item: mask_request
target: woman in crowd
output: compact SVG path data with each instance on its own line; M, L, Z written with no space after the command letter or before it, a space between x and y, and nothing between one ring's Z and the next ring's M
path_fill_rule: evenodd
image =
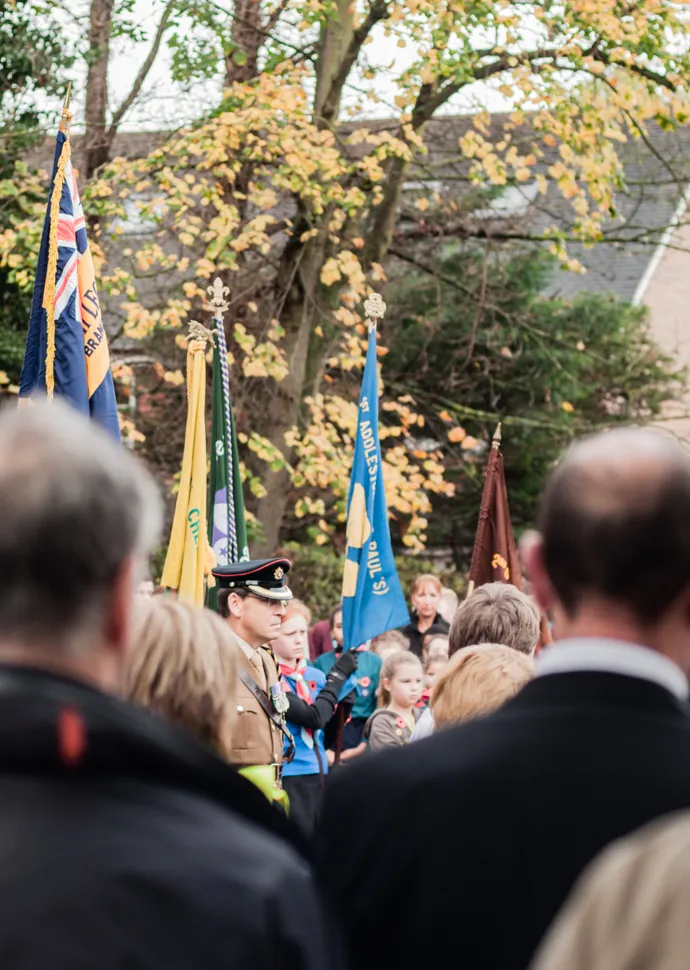
M419 658L409 651L400 651L388 657L382 667L379 694L380 707L368 720L365 731L365 737L372 752L383 748L401 746L409 742L419 713L416 707L422 693L424 673Z
M475 646L467 647L455 654L437 680L430 701L436 731L494 711L521 690L533 676L533 662L531 658L508 647L498 644L482 644Z
M138 612L133 646L128 655L125 673L124 692L129 700L152 711L189 732L198 741L226 760L231 747L231 737L235 711L228 699L237 674L228 628L221 618L211 611L194 609L168 597L157 597L142 604Z
M438 634L447 635L449 631L449 625L438 612L442 589L442 585L437 577L431 574L424 574L417 577L411 594L412 616L411 623L400 630L410 644L409 648L418 658L422 658L424 636L428 634Z
M376 708L376 702L381 666L381 659L363 646L345 653L354 653L357 659L357 670L354 701L349 721L342 728L342 761L348 761L364 752L365 747L362 743L364 728L369 718ZM342 618L342 609L339 608L332 617L332 627L337 646L334 650L317 658L313 665L325 674L329 673L343 653ZM336 640L336 630L340 638Z
M288 602L285 614L282 618L280 636L271 644L277 659L282 683L288 697L289 705L287 715L288 727L294 739L295 754L292 760L283 765L283 784L290 800L290 816L306 834L312 834L316 825L328 764L324 743L323 729L334 713L337 703L353 689L357 655L351 651L340 655L327 676L320 670L307 664L305 654L308 644L308 626L311 612L300 601L295 600Z

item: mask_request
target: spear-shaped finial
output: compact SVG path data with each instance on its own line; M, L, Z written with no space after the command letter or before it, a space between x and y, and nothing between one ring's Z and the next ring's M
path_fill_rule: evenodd
M384 317L386 310L386 305L379 293L372 293L364 304L364 310L368 322L369 332L376 328L378 320Z
M495 430L492 441L492 448L497 450L500 446L501 442L501 423L499 422Z
M69 80L61 114L60 129L63 133L68 134L72 117L71 110L70 112L72 82Z

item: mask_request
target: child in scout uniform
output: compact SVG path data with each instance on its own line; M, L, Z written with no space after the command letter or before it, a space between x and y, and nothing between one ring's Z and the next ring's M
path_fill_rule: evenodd
M354 751L360 748L364 730L367 721L376 708L379 679L382 663L378 656L363 646L351 652L357 655L357 669L354 704L352 708L350 720L344 726L342 742L343 752ZM322 655L315 661L314 666L325 674L329 673L343 652L342 646L338 649ZM347 756L344 761L350 760Z
M280 634L281 623L292 594L285 581L291 565L287 559L277 558L214 567L213 574L220 588L218 595L218 609L229 628L238 668L238 678L230 697L236 715L229 749L227 753L228 760L259 786L271 799L284 806L287 802L281 781L284 740L289 737L285 719L288 705L269 644Z
M282 622L280 636L272 643L289 705L287 715L288 728L294 737L295 757L283 767L283 785L290 800L290 817L306 834L311 835L315 829L328 767L323 728L332 716L339 700L352 691L355 678L351 676L357 668L357 654L350 652L343 653L326 677L323 672L308 664L305 655L308 642L309 611L301 602L293 600L288 606Z
M421 662L416 655L408 651L401 651L388 657L384 663L381 673L380 698L380 707L368 720L364 734L371 750L375 751L383 748L401 746L409 743L417 720L422 711L415 707L422 693L424 682L424 674Z

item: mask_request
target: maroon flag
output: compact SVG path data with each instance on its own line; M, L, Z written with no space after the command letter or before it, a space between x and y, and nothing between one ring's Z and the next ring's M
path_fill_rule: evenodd
M494 436L486 470L486 475L469 575L468 596L475 587L492 582L508 582L521 589L522 585L521 571L511 523L502 457L500 452L501 428L499 423Z

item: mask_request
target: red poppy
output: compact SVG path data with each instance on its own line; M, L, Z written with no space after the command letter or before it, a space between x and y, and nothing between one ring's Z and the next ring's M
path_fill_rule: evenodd
M309 683L308 681L308 686L311 691L314 692L317 690L317 686L316 682L312 681L310 681Z
M363 677L358 680L360 686L364 688L369 687L371 683L371 681L370 677L366 676Z
M404 729L406 725L402 717L398 716L396 719L396 723L398 727Z

